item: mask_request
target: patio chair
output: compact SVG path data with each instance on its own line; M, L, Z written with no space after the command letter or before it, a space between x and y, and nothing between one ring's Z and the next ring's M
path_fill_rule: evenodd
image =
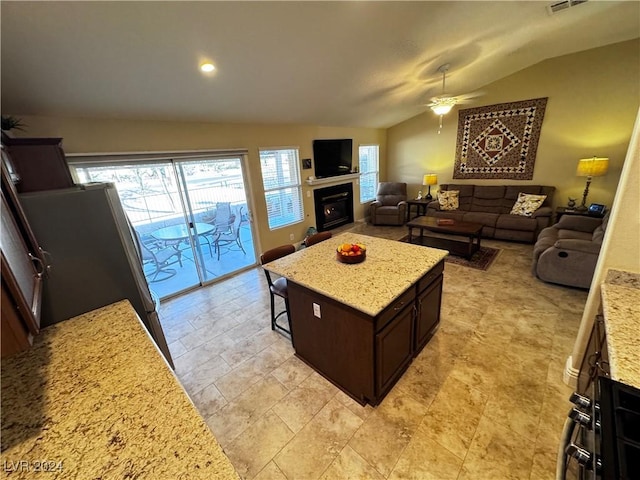
M167 268L171 265L177 263L182 267L182 252L174 247L165 247L155 250L151 248L140 239L139 243L141 251L143 269L145 265L151 265L154 270L148 274L145 271L145 275L148 279L149 283L166 280L176 275L177 271L172 268ZM175 259L171 261L174 257Z
M246 255L246 252L243 247L240 236L240 224L242 221L241 215L233 215L234 219L229 230L221 230L214 234L214 249L217 253L217 259L220 260L221 248L226 246L230 249L235 245L239 247L242 252Z
M269 271L263 269L269 286L271 310L271 326L272 330L278 329L291 335L291 327L287 286L287 280L282 277L272 280ZM262 265L278 259L295 252L295 245L287 244L272 249L265 252L261 255L260 260ZM284 301L285 305L285 309L277 314L275 312L275 296L281 297ZM286 313L289 324L289 329L277 324L277 319Z
M233 213L231 209L231 202L216 202L216 211L213 223L217 230L221 232L231 231L236 217Z

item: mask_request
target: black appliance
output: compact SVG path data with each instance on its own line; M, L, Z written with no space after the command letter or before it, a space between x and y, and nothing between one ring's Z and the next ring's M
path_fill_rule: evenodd
M316 178L323 178L349 174L352 170L352 155L353 143L352 139L322 139L313 141L313 148L315 172Z
M583 480L640 480L640 390L600 375L591 383L591 393L589 397L575 393L570 397L575 406L569 413L559 451L557 479L576 478Z

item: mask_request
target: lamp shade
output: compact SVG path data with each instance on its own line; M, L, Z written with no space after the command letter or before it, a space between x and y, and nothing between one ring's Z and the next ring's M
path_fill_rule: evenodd
M437 183L437 175L435 174L425 174L423 177L423 185L436 185Z
M577 168L576 175L589 177L596 176L601 176L607 173L609 160L608 158L601 158L593 156L595 157L584 159L580 159Z

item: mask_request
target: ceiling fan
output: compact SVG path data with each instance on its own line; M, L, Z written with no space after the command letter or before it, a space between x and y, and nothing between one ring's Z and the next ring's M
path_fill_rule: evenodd
M446 73L450 68L450 64L444 64L438 68L438 72L442 73L442 93L438 96L431 99L431 103L427 104L435 114L439 116L439 128L438 133L439 135L442 128L443 116L450 112L454 105L461 103L465 103L469 99L480 95L480 93L469 94L456 96L446 95L445 90Z

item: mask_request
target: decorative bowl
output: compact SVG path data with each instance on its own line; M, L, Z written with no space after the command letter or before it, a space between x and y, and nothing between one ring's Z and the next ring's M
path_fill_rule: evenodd
M352 255L346 254L343 250L347 244L344 244L337 247L336 252L336 257L339 262L349 264L354 264L363 262L366 258L366 247L358 244L358 253Z

